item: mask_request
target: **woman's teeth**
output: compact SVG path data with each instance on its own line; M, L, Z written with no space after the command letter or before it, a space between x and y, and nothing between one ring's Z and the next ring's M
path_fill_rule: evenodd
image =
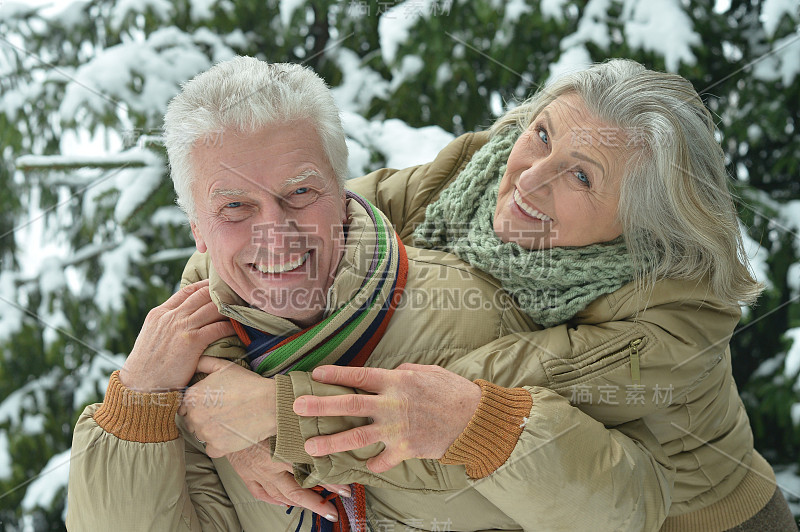
M517 189L515 189L513 197L515 202L519 208L532 217L539 219L543 221L551 221L551 218L526 204L523 200Z
M254 267L259 271L263 273L281 273L293 270L299 267L307 260L311 252L307 252L296 260L279 265L274 265L254 264Z

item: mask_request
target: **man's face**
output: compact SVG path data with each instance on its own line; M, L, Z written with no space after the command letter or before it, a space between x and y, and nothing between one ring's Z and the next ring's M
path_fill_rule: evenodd
M328 293L344 249L343 225L346 221L344 190L340 189L315 129L307 121L272 125L251 135L228 131L212 147L199 141L192 151L194 177L193 188L196 216L192 229L199 252L209 252L213 266L224 282L249 304L272 314L289 319L303 327L318 322L324 311Z

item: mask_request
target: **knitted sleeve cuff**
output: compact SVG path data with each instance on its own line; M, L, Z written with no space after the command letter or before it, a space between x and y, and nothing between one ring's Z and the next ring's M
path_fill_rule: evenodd
M443 464L456 464L466 466L467 475L473 479L482 478L489 475L506 462L514 449L523 429L525 418L529 415L533 404L531 394L523 388L504 388L483 380L473 381L481 387L482 394L478 408L467 426L461 434L448 449L439 462Z
M180 405L181 395L179 391L160 393L142 393L126 388L119 379L119 370L112 373L103 404L95 411L93 418L98 425L106 431L123 440L145 443L160 443L177 439L179 434L175 420L175 416Z
M305 452L304 447L305 440L301 432L299 416L293 410L293 405L295 398L292 378L288 375L277 374L275 378L276 390L276 410L277 432L273 455L273 460L290 463L302 463L309 464L313 463L313 458Z

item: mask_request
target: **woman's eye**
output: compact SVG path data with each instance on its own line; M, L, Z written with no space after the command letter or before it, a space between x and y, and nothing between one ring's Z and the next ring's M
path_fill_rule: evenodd
M579 170L575 172L575 175L579 181L583 184L587 186L591 185L589 178L583 171Z
M294 194L299 195L307 193L309 190L309 188L307 187L303 187L296 189L294 192Z
M236 208L242 206L242 202L233 202L226 204L226 208Z
M538 134L541 140L547 145L549 141L549 137L546 130L540 128L539 130L538 128Z

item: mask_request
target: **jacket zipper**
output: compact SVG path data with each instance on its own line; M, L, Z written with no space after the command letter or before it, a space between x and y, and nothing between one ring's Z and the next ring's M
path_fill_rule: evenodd
M642 338L638 338L640 339L635 339L630 342L629 347L631 352L630 356L631 364L631 377L634 384L640 384L640 370L639 347L643 340Z

